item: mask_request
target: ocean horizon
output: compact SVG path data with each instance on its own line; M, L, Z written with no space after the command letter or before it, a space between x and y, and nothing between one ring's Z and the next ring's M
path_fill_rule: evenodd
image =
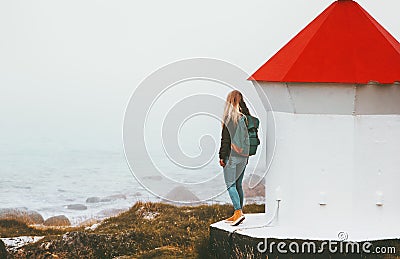
M0 209L11 208L23 208L40 213L44 219L54 216L61 215L68 217L72 225L77 225L91 218L102 219L115 215L122 211L129 209L136 202L141 201L162 202L166 201L152 194L137 181L128 167L123 151L98 149L87 150L83 149L62 149L56 150L52 149L36 151L22 149L5 152L0 157L0 171L2 179L0 183ZM226 203L230 202L228 194L225 192L204 202L209 204L214 203ZM211 190L224 185L220 178L207 188L198 191L206 194ZM202 170L215 170L211 173L222 173L220 167L216 164ZM174 175L185 181L185 174L184 170ZM168 161L164 161L164 167L169 168ZM191 174L187 178L193 180L195 175Z

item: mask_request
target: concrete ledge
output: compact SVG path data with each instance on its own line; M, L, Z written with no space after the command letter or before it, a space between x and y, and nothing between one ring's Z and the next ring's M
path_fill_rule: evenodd
M260 253L257 249L257 244L264 241L264 239L251 237L235 233L230 232L216 227L210 226L210 249L212 254L217 258L224 258L228 259L239 258L266 258L266 253Z
M260 242L264 242L264 238L252 236L251 233L243 233L243 228L249 228L261 225L266 218L265 213L260 213L256 214L245 214L246 219L239 226L233 227L223 221L215 223L210 226L210 249L216 258L265 258L267 253L262 253L258 251L257 246Z
M344 258L398 258L395 256L400 256L400 237L390 239L370 240L357 240L361 252L345 253L347 244L351 245L356 240L348 240L341 242L338 238L336 233L319 238L312 235L312 230L305 231L305 229L299 228L295 229L278 226L260 227L266 224L268 220L265 213L258 214L246 214L246 220L239 226L233 227L223 221L218 222L210 225L210 249L213 255L217 258ZM371 243L371 251L378 247L382 247L396 250L385 254L368 253L362 252L362 246L367 242ZM311 241L317 248L317 253L311 253L300 250L294 253L290 251L289 246L294 243L300 247L308 245ZM334 253L328 249L327 244L322 252L318 252L318 250L324 242L336 242L338 251ZM281 253L277 248L277 243L284 243L287 253ZM268 248L274 242L272 251L265 249L266 244ZM340 247L342 247L342 252L339 251Z

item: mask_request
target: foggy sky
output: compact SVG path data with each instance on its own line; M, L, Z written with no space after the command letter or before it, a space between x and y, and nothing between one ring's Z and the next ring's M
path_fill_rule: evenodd
M333 0L285 0L275 1L263 0L241 1L224 0L184 1L175 0L163 1L135 1L131 0L105 1L98 0L42 1L1 0L0 5L0 118L1 126L0 145L5 149L19 146L35 148L38 144L81 146L118 149L122 146L121 134L124 109L134 88L148 75L159 67L180 59L195 57L208 57L221 59L232 63L252 73L330 4ZM400 29L398 15L400 4L399 0L361 0L357 1L396 38L400 40Z

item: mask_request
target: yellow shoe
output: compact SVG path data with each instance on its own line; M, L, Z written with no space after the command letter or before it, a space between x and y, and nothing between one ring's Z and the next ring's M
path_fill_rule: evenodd
M233 222L232 220L231 226L236 226L243 222L243 221L245 218L243 212L242 214L242 210L235 210L233 217Z
M234 218L234 215L232 215L232 216L224 220L225 223L232 223Z

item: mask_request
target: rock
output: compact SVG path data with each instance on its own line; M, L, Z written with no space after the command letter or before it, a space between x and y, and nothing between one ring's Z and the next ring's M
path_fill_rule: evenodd
M122 194L115 194L117 195L112 195L104 197L105 198L95 197L91 197L87 198L86 203L92 203L107 202L114 201L120 199L127 199L126 195Z
M109 201L113 201L121 199L127 199L126 195L122 194L115 194L117 195L113 195L107 196L101 199L102 202Z
M43 224L44 222L42 215L35 211L28 210L27 208L6 208L4 209L0 209L0 220L5 219L11 219L19 221L25 223L29 225L34 224Z
M67 209L76 210L86 210L87 208L88 207L82 204L71 204L66 206Z
M8 251L7 253L6 247L3 241L0 238L0 258L8 258L9 256Z
M264 179L257 175L253 174L250 178L245 179L243 183L243 187L245 195L245 197L265 197L265 188Z
M44 223L44 219L42 215L35 211L31 211L29 210L28 209L27 214L29 218L32 222L32 224L42 224Z
M99 227L101 224L99 223L95 223L97 224L94 224L91 226L86 227L85 230L92 230L92 231Z
M165 198L168 200L178 202L194 202L199 201L199 199L195 194L185 187L183 186L177 186L168 193Z
M18 251L26 245L29 244L35 243L40 240L44 238L44 236L20 236L16 237L2 238L2 240L4 244L7 248L10 253L13 253Z
M102 210L97 214L101 217L107 217L105 218L116 216L120 214L121 213L127 211L124 209L105 209L103 210Z
M100 197L90 197L86 199L86 203L99 203L101 201Z
M47 226L70 226L71 224L71 223L67 217L63 215L57 215L59 216L54 216L49 218L45 220L44 225Z
M88 227L100 222L100 220L94 218L90 218L80 223L79 226Z
M156 218L159 214L158 212L154 212L148 211L150 212L145 212L142 214L143 218L144 219L148 220L152 220Z

